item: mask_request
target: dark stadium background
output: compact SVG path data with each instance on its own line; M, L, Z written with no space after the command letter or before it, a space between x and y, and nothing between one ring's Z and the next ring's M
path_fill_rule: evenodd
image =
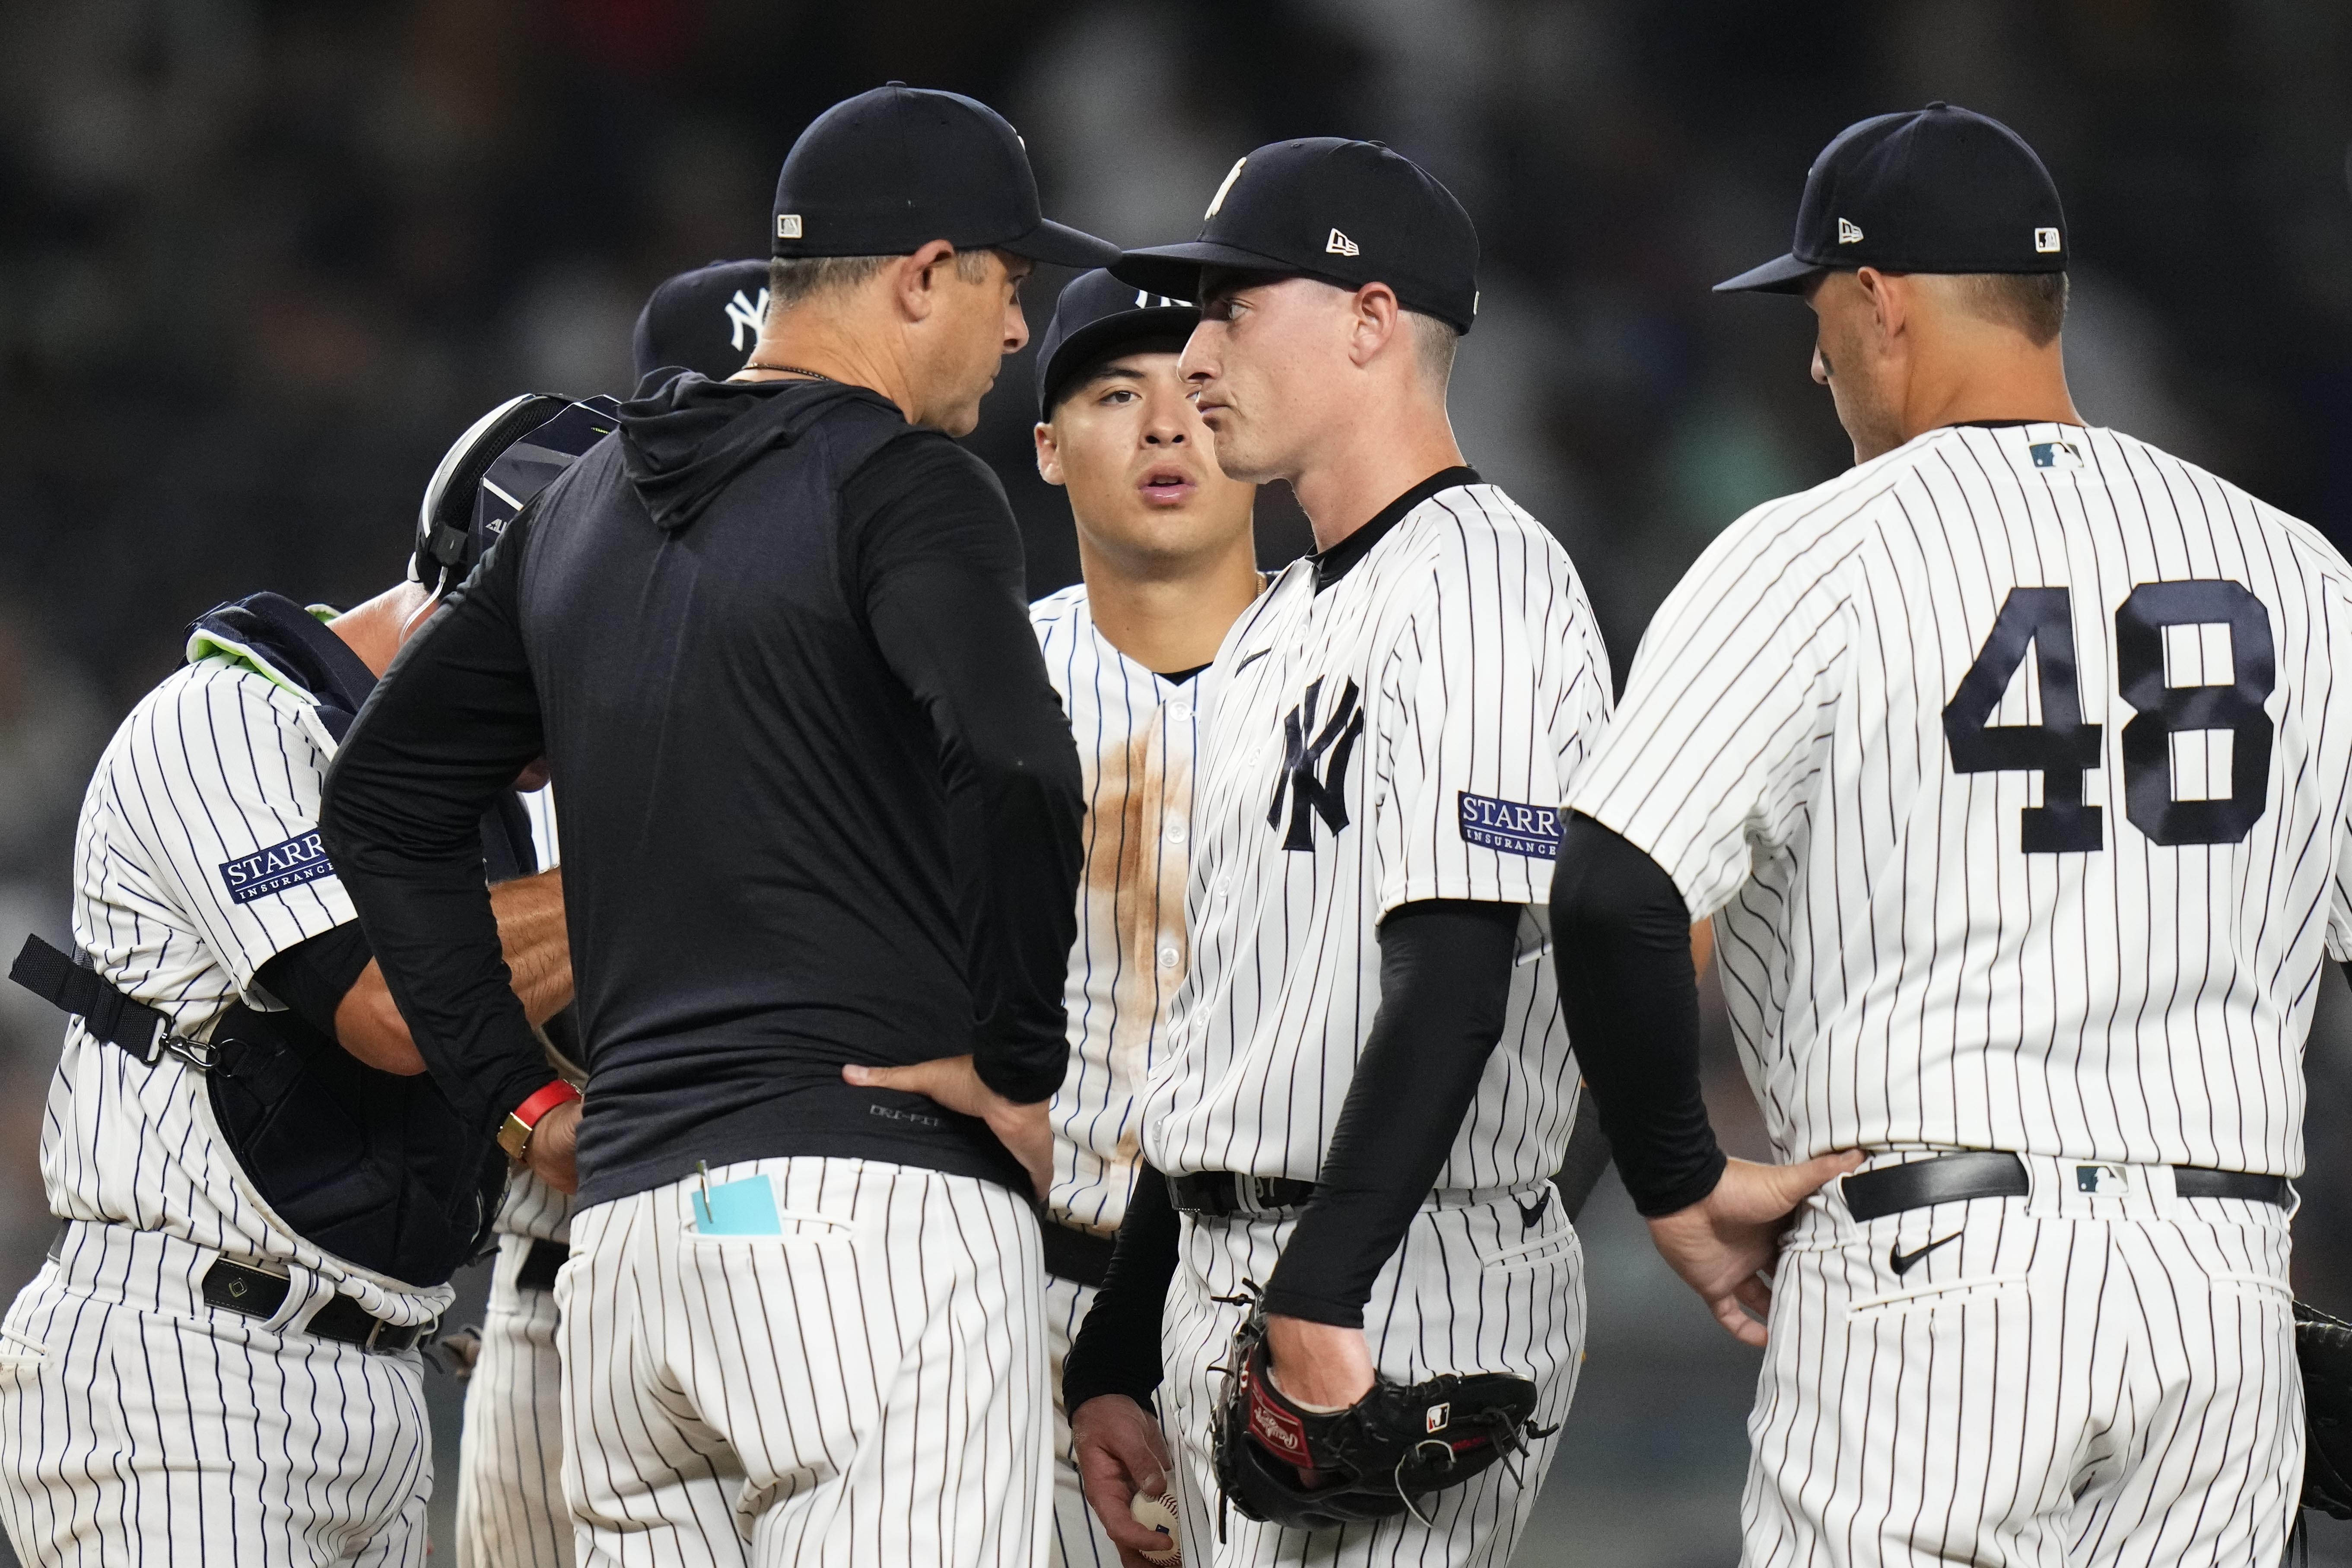
M515 391L625 392L629 323L655 281L705 259L759 253L773 172L796 131L826 104L891 78L977 94L1024 130L1055 214L1129 244L1184 237L1234 156L1279 136L1335 132L1383 139L1436 171L1475 215L1486 247L1483 318L1462 352L1454 412L1465 450L1560 534L1592 590L1621 677L1651 609L1701 546L1746 507L1834 475L1849 459L1826 395L1806 380L1810 315L1789 300L1710 298L1708 283L1785 248L1803 169L1851 119L1943 98L2005 118L2041 149L2066 196L2077 267L2067 354L2085 414L2154 440L2352 540L2352 8L2336 0L1167 0L1160 5L909 0L7 0L0 5L0 945L32 926L62 939L71 831L86 770L124 708L173 666L192 615L255 589L348 603L395 578L419 488L443 445L479 411ZM1592 1328L1583 1387L1521 1563L1677 1568L1731 1563L1754 1364L1663 1270L1613 1182L1589 1216ZM2305 1294L2352 1310L2352 999L2331 976L2312 1051L2312 1166L2297 1262ZM0 1291L30 1275L49 1236L35 1155L58 1019L16 992L0 996ZM1066 509L1031 469L1026 362L1009 368L971 444L998 467L1024 520L1034 593L1076 576ZM1753 1152L1756 1127L1717 1019L1719 1117ZM1301 549L1299 522L1276 497L1264 509L1268 561ZM455 1395L437 1381L443 1477L452 1482ZM2322 1523L2315 1561L2352 1562L2352 1532Z

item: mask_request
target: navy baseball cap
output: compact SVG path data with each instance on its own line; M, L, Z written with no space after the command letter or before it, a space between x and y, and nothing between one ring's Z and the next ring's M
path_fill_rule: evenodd
M1154 295L1098 268L1075 278L1063 289L1037 350L1036 371L1041 418L1051 419L1058 399L1074 379L1118 351L1143 347L1167 351L1179 350L1199 320L1199 311L1187 300Z
M835 104L803 130L782 166L773 209L773 256L795 257L910 254L933 240L944 239L961 249L997 248L1037 261L1076 267L1104 267L1118 254L1110 243L1043 218L1034 177L1018 132L992 110L963 95L891 83Z
M1375 281L1389 285L1405 308L1437 318L1467 333L1477 308L1478 239L1469 215L1444 185L1415 163L1381 143L1326 137L1297 140L1262 146L1236 162L1214 193L1195 241L1128 252L1110 267L1119 278L1151 292L1198 299L1201 269L1213 266L1308 277L1351 290Z
M1989 117L1937 100L1919 111L1883 115L1851 125L1823 150L1808 172L1790 253L1715 286L1717 291L1801 292L1823 270L1872 267L1886 272L1947 274L2063 272L2069 261L2065 226L2057 189L2038 155L2017 133Z
M656 288L637 319L633 338L634 372L638 382L656 368L682 367L715 381L724 381L741 370L758 337L768 302L768 262L761 259L714 262L668 278Z

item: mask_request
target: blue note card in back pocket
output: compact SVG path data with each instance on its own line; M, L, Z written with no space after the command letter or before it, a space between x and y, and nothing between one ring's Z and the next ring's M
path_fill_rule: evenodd
M710 1187L691 1195L697 1234L740 1236L780 1236L782 1232L772 1185L766 1174L754 1176Z

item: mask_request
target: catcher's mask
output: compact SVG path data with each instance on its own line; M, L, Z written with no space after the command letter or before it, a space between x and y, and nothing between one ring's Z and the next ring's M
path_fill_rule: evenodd
M426 487L419 510L410 576L437 593L463 580L522 507L617 425L618 402L604 395L582 401L547 394L525 394L507 401L477 420L445 454Z

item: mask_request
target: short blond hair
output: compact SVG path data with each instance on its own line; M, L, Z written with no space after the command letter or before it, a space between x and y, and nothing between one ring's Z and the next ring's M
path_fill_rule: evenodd
M1415 355L1423 374L1435 390L1443 391L1448 383L1462 334L1448 323L1433 316L1408 309L1403 313L1413 335Z

